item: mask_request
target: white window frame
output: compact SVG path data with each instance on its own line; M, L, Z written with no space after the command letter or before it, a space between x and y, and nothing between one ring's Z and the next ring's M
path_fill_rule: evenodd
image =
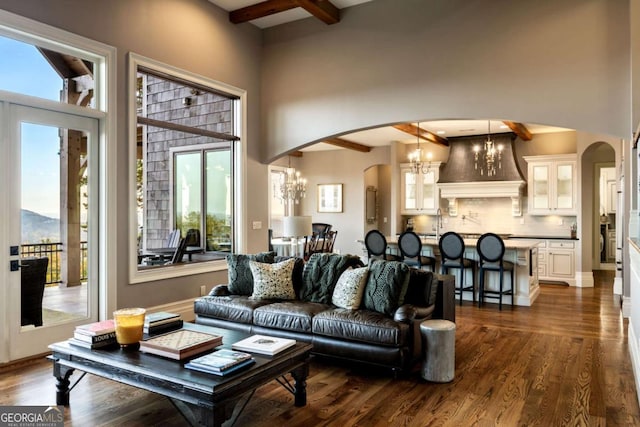
M246 91L218 81L154 60L132 52L128 56L128 91L129 157L129 190L130 194L129 225L129 283L141 283L185 276L227 270L226 260L215 260L190 264L184 263L158 268L139 270L137 263L137 253L138 249L137 238L138 230L136 204L136 131L137 124L136 109L136 85L139 67L141 67L163 73L202 85L238 98L234 103L234 115L237 119L233 133L239 136L241 140L233 142L235 155L233 168L235 172L234 183L234 251L243 252L247 246L246 239L246 184L245 180L246 172L246 122Z
M117 263L118 255L116 242L117 236L111 231L117 228L117 199L116 136L116 119L117 115L116 90L117 55L114 47L5 11L0 10L0 34L27 43L90 60L94 63L95 95L95 108L88 108L0 90L0 100L16 104L99 119L99 187L98 202L99 206L98 239L96 248L98 255L98 282L99 298L98 315L100 319L109 318L116 306L117 278ZM3 265L8 265L7 255L1 253L0 260ZM0 229L1 237L6 239L8 232L3 225ZM0 218L7 214L4 207L0 207ZM6 290L1 290L0 298L6 298Z

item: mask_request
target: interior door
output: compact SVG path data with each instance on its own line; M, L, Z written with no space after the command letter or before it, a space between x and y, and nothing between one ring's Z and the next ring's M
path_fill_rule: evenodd
M0 188L7 196L5 210L8 220L8 231L3 234L9 257L7 268L7 298L3 303L8 314L10 333L9 359L13 360L45 352L50 343L70 337L76 325L96 320L98 311L97 236L98 161L97 156L98 120L36 108L8 105L3 110L8 113L6 125L8 144L7 155L0 157L0 167L6 171L0 183Z

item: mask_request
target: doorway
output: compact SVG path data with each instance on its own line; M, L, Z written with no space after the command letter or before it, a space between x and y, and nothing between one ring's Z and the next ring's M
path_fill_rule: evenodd
M5 215L8 228L1 239L10 256L5 281L7 285L4 309L8 314L10 344L7 357L12 360L46 352L50 343L68 338L77 325L97 320L98 306L97 246L98 242L98 119L6 103L1 104L6 132L7 154L0 158L0 169L6 172L0 181L0 188L6 196Z

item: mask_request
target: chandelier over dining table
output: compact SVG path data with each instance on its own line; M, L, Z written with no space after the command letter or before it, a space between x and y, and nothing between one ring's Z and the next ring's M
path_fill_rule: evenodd
M474 164L475 170L479 169L481 177L485 175L489 177L495 176L498 170L502 169L502 159L503 145L501 144L496 145L491 139L490 120L488 122L488 129L487 140L482 144L476 144L473 146Z
M277 188L278 196L282 201L284 203L291 201L297 204L306 196L306 186L307 180L301 176L300 172L290 166L290 160L289 162L289 166L284 170L282 180L280 183L279 188Z

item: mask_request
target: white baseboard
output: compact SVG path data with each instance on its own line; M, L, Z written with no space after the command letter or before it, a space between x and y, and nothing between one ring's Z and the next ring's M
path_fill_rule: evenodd
M613 289L613 293L616 295L622 295L623 285L623 281L622 277L615 277L614 282Z
M633 370L636 387L636 393L638 401L640 402L640 355L638 345L638 340L635 332L633 328L633 323L629 321L628 328L628 341L631 363L632 361L632 370Z
M147 312L151 313L156 312L163 311L180 314L185 322L193 322L195 318L194 307L194 299L188 299L186 300L178 301L157 306L147 308Z
M586 272L576 272L575 278L575 282L569 284L572 286L586 288L590 287L594 287L594 280L592 271L588 271Z

